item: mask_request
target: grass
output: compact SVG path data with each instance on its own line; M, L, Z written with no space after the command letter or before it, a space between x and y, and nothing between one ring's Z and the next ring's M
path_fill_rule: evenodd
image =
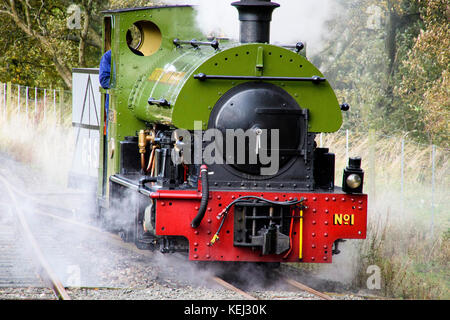
M67 181L67 175L72 164L72 159L74 139L70 116L64 116L62 123L60 115L49 112L44 120L41 115L36 115L31 112L28 116L23 113L9 112L5 118L4 114L0 114L0 151L7 153L16 160L20 162L28 165L42 173L42 177L50 181L59 185L65 185Z
M352 241L343 249L353 251L347 256L351 262L340 263L336 270L326 266L317 265L312 268L325 276L331 276L333 272L350 273L349 281L355 289L366 289L369 275L367 271L369 266L374 265L380 267L382 283L381 289L370 292L392 298L409 299L450 299L450 219L448 203L449 170L448 161L448 150L437 148L435 156L435 187L432 193L432 147L416 144L410 141L405 142L404 158L401 151L401 137L391 137L376 135L371 137L366 134L350 134L349 145L349 156L360 155L363 159L363 168L366 173L365 190L369 195L368 226L367 239L363 241ZM346 155L346 138L344 132L323 136L323 146L331 146L331 152L335 152L337 157L336 183L340 186ZM402 160L404 169L403 192L401 187L402 181L401 175ZM336 255L335 261L340 261Z

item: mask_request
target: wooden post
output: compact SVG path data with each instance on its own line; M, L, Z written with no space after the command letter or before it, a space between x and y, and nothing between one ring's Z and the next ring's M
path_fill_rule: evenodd
M434 225L435 205L435 196L436 174L436 145L432 145L432 181L431 202L431 237L434 238Z
M4 113L3 109L4 111L4 104L3 104L5 92L3 90L3 83L0 82L0 113L2 117Z
M375 158L376 150L376 143L375 130L370 128L369 133L369 180L370 178L369 185L369 194L372 199L371 203L374 203L374 201L376 197L376 164Z
M46 97L47 91L48 90L44 89L43 107L43 118L45 122L46 119Z
M64 90L63 88L59 88L59 102L60 108L59 106L60 112L60 124L63 124L63 117L64 99Z
M30 87L26 86L26 116L28 120L28 116L29 102L29 88Z
M38 109L38 103L37 105L38 95L38 89L36 86L34 89L35 93L34 106L35 106L34 111L34 115L35 121L36 121Z
M54 116L56 120L56 89L53 89L53 106Z
M10 110L12 101L11 102L12 94L12 86L11 82L8 82L7 85L7 95L6 112L7 116L8 114L8 110L9 108Z
M6 110L7 112L7 85L5 82L3 85L3 111L4 119L6 119L7 114Z
M20 100L20 90L21 86L19 85L18 85L18 96L17 101L18 113L19 115L21 111Z

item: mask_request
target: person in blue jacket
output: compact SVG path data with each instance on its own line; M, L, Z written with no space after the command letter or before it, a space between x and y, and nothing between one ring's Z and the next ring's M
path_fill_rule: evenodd
M99 79L101 87L105 89L109 89L110 88L110 84L111 62L111 50L108 50L102 57L100 62L99 75ZM109 95L107 94L105 98L105 127L104 134L107 135L108 127L109 105Z

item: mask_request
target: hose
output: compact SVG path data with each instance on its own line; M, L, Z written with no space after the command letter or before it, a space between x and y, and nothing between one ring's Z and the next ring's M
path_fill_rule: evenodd
M220 213L219 214L217 218L222 220L220 225L217 231L209 243L214 244L219 238L219 234L221 230L228 215L228 213L232 206L240 202L244 202L247 200L251 199L260 201L268 203L273 205L284 206L288 207L293 206L301 205L305 201L304 198L299 199L294 199L291 201L279 202L281 201L273 201L266 199L262 197L252 196L243 196L233 201Z
M209 195L208 174L208 169L206 165L202 165L201 168L201 174L202 190L202 194L201 203L197 214L195 218L192 220L191 225L192 228L197 228L200 224L202 220L203 219L207 208Z

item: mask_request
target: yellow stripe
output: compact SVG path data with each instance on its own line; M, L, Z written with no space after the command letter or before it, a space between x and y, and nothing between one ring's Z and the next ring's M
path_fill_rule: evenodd
M184 72L164 71L164 70L160 68L156 68L149 77L148 80L151 81L159 82L168 84L172 85L176 85L177 84L182 80L186 73Z
M300 227L299 232L299 259L302 259L303 257L302 249L303 231L303 210L300 210L300 219L299 223Z

